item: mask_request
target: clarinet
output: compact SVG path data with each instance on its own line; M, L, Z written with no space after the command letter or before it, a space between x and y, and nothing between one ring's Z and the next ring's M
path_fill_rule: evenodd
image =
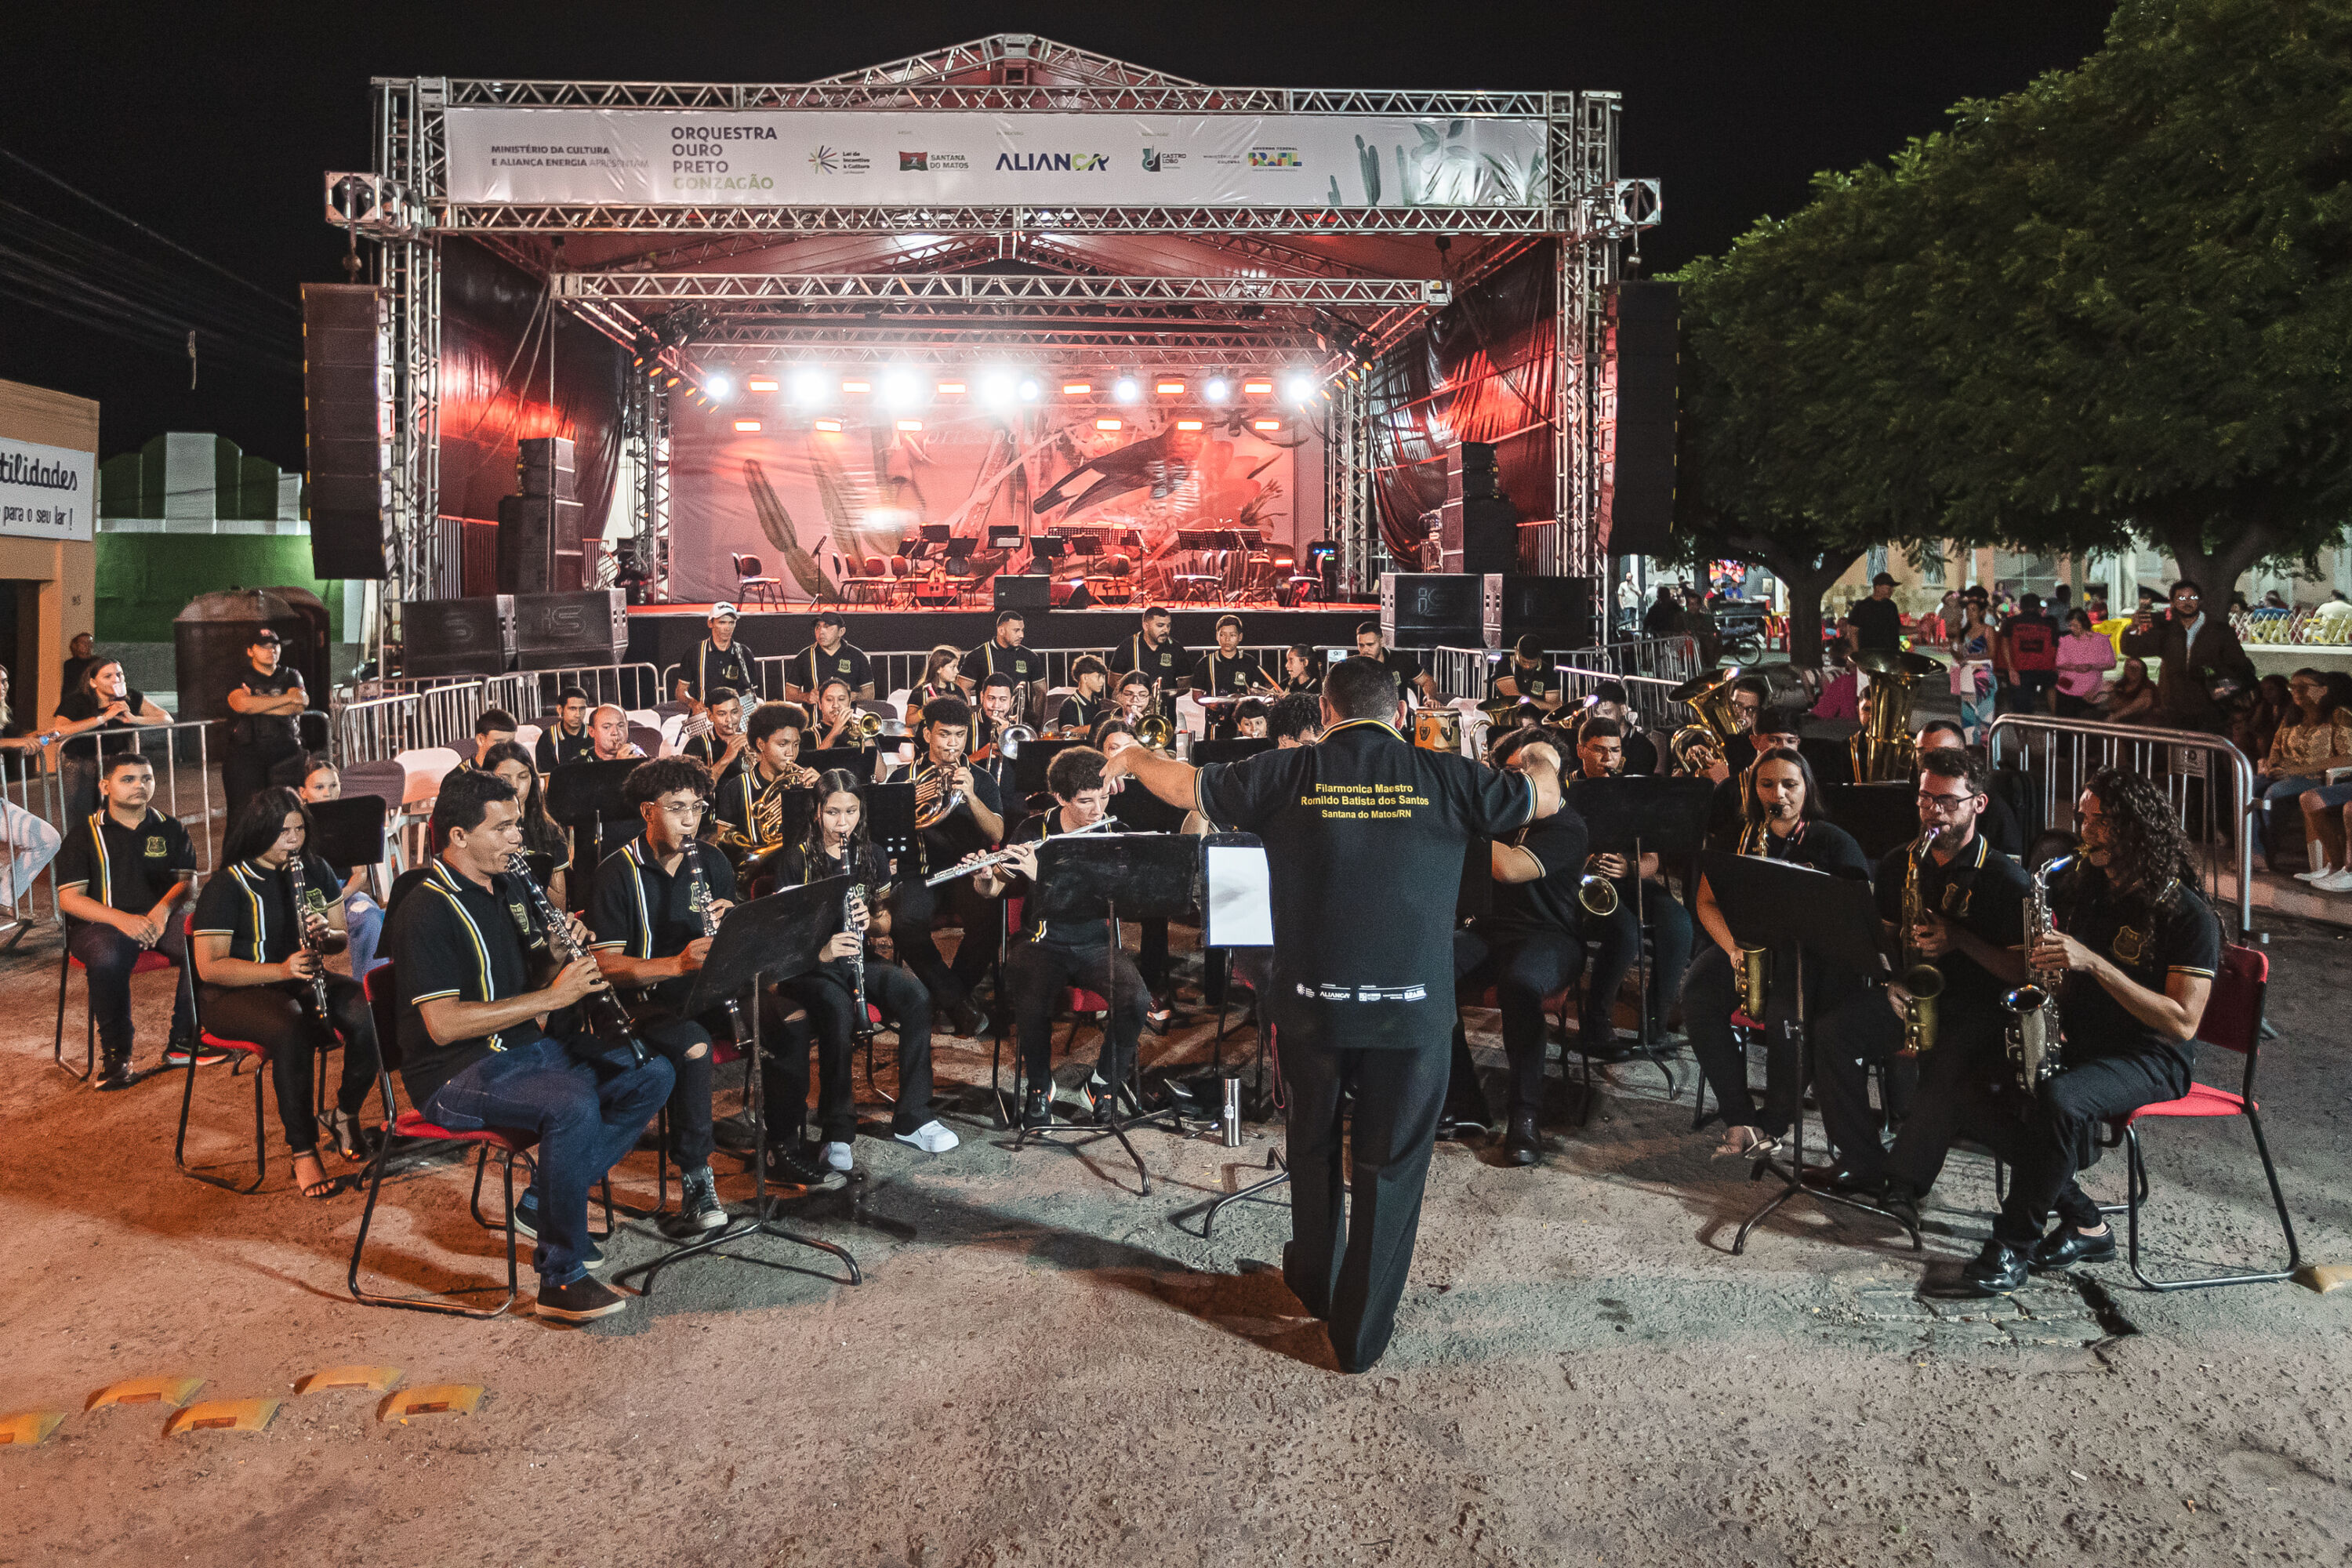
M690 843L684 847L689 876L689 902L698 916L705 938L717 935L718 922L712 912L712 902L708 883L699 862L700 845ZM724 1004L737 1042L748 1042L749 1033L741 1016L739 1003L730 996Z
M287 866L296 929L299 949L320 962L310 978L312 997L319 1021L332 1034L334 1027L326 984L323 958L309 927L306 886L301 866L301 855L298 853L288 859Z
M625 1044L635 1064L643 1067L649 1058L635 1033L633 1018L610 985L586 993L578 1006L593 1035L609 1044ZM517 880L546 930L549 945L565 967L586 955L563 916L535 880L522 854L510 854L507 868L509 875Z
M852 1044L863 1044L878 1033L871 1020L865 996L865 930L856 925L857 907L868 889L861 883L854 883L845 893L845 928L856 933L857 942L848 960L852 979Z

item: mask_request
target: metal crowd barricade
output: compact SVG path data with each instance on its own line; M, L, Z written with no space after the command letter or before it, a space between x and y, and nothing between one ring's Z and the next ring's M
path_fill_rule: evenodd
M1696 639L1686 637L1639 639L1591 648L1546 651L1575 699L1602 680L1652 680L1672 688L1701 672ZM1441 696L1485 700L1492 678L1510 657L1507 649L1440 647L1427 655Z
M488 679L485 695L494 693L501 700L488 704L504 708L523 723L535 723L556 710L558 695L568 687L584 691L592 707L609 704L627 710L655 708L664 700L661 672L649 661L509 672Z
M359 763L394 760L402 751L431 746L461 746L470 742L475 720L489 705L484 682L478 679L460 684L432 687L405 694L346 704L335 717L334 756L339 767Z
M2241 938L2252 932L2256 796L2252 763L2228 739L2199 732L2021 714L1997 716L1988 731L1989 755L1995 769L2009 761L2032 779L2040 820L2028 823L2032 831L2073 825L2072 804L2084 779L2109 766L2141 774L2163 789L2197 853L2201 889L2217 908L2233 900ZM2224 882L2225 868L2234 879L2234 889Z

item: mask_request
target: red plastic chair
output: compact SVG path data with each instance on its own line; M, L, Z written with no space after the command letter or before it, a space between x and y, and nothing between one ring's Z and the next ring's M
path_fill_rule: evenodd
M347 1273L347 1288L353 1300L364 1304L486 1320L504 1314L519 1297L519 1280L513 1184L514 1164L519 1156L528 1163L535 1135L514 1130L458 1131L430 1123L419 1111L408 1110L394 1116L369 1170L369 1191ZM402 1139L413 1149L417 1143L444 1142L475 1146L478 1152L468 1211L479 1227L504 1233L507 1270L507 1293L496 1309L479 1310L447 1301L376 1295L362 1290L360 1280L362 1255L387 1166ZM401 1057L395 1024L394 966L389 961L373 966L362 982L379 1035L382 1101L388 1111L394 1107L393 1073ZM488 1160L495 1152L501 1158L505 1201L503 1225L494 1224L481 1214L480 1196ZM613 1233L613 1206L608 1176L601 1185L607 1237Z
M86 1004L86 1053L84 1068L78 1074L64 1066L62 1056L62 1034L68 979L71 973L85 967L68 946L62 952L53 1056L53 1064L85 1083L91 1081L95 1069L95 1024ZM141 953L135 961L131 973L136 975L172 966L172 960L158 951L149 950Z
M196 1056L192 1052L185 1072L183 1100L174 1146L174 1163L183 1175L245 1196L257 1190L266 1177L266 1141L263 1084L268 1055L259 1043L218 1037L204 1026L193 951L184 966L180 983L188 988L192 1016L201 1044L249 1058L253 1068L255 1175L251 1184L242 1186L185 1162L184 1152L197 1068ZM184 918L189 939L193 944L193 913Z
M2245 1059L2241 1087L2237 1093L2197 1082L2179 1100L2147 1106L2109 1124L2126 1146L2129 1176L2127 1187L2128 1260L2135 1278L2146 1288L2158 1291L2284 1280L2299 1268L2299 1246L2262 1127L2254 1091L2268 977L2268 959L2259 949L2230 944L2225 949L2196 1038L2202 1044L2237 1052ZM2247 1122L2288 1248L2284 1267L2274 1271L2241 1272L2201 1278L2158 1280L2144 1271L2140 1259L2140 1211L2148 1193L2148 1175L2137 1124L2153 1119L2242 1118Z

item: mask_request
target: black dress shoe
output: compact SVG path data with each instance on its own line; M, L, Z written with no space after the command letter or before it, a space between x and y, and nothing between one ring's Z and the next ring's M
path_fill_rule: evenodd
M1505 1163L1518 1166L1531 1166L1540 1162L1541 1140L1534 1115L1521 1114L1510 1118L1503 1150Z
M1976 1259L1962 1268L1959 1281L1966 1294L1991 1297L2008 1295L2023 1287L2028 1281L2028 1252L1994 1238L1989 1239Z
M2060 1271L2079 1263L2111 1261L2117 1257L2116 1238L2111 1227L2095 1235L2085 1235L2071 1225L2064 1225L2037 1244L2032 1251L2029 1268L2035 1271Z
M1890 1175L1885 1181L1876 1201L1881 1207L1915 1231L1919 1226L1919 1195L1905 1179Z
M1580 1034L1570 1047L1591 1061L1602 1064L1619 1064L1633 1059L1642 1054L1634 1045L1618 1039L1612 1029L1593 1028Z
M1053 1120L1050 1095L1043 1089L1032 1089L1024 1098L1019 1124L1024 1129L1034 1130L1050 1127Z

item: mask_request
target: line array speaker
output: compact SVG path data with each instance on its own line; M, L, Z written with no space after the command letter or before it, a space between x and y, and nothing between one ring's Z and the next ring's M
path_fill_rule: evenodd
M386 303L382 290L370 285L303 284L306 458L313 575L326 580L385 579L384 528L390 503L391 395L389 367L383 362Z
M582 587L583 510L576 496L573 443L564 437L528 438L518 443L519 494L500 508L499 580L500 591L512 594L561 594L579 591Z

